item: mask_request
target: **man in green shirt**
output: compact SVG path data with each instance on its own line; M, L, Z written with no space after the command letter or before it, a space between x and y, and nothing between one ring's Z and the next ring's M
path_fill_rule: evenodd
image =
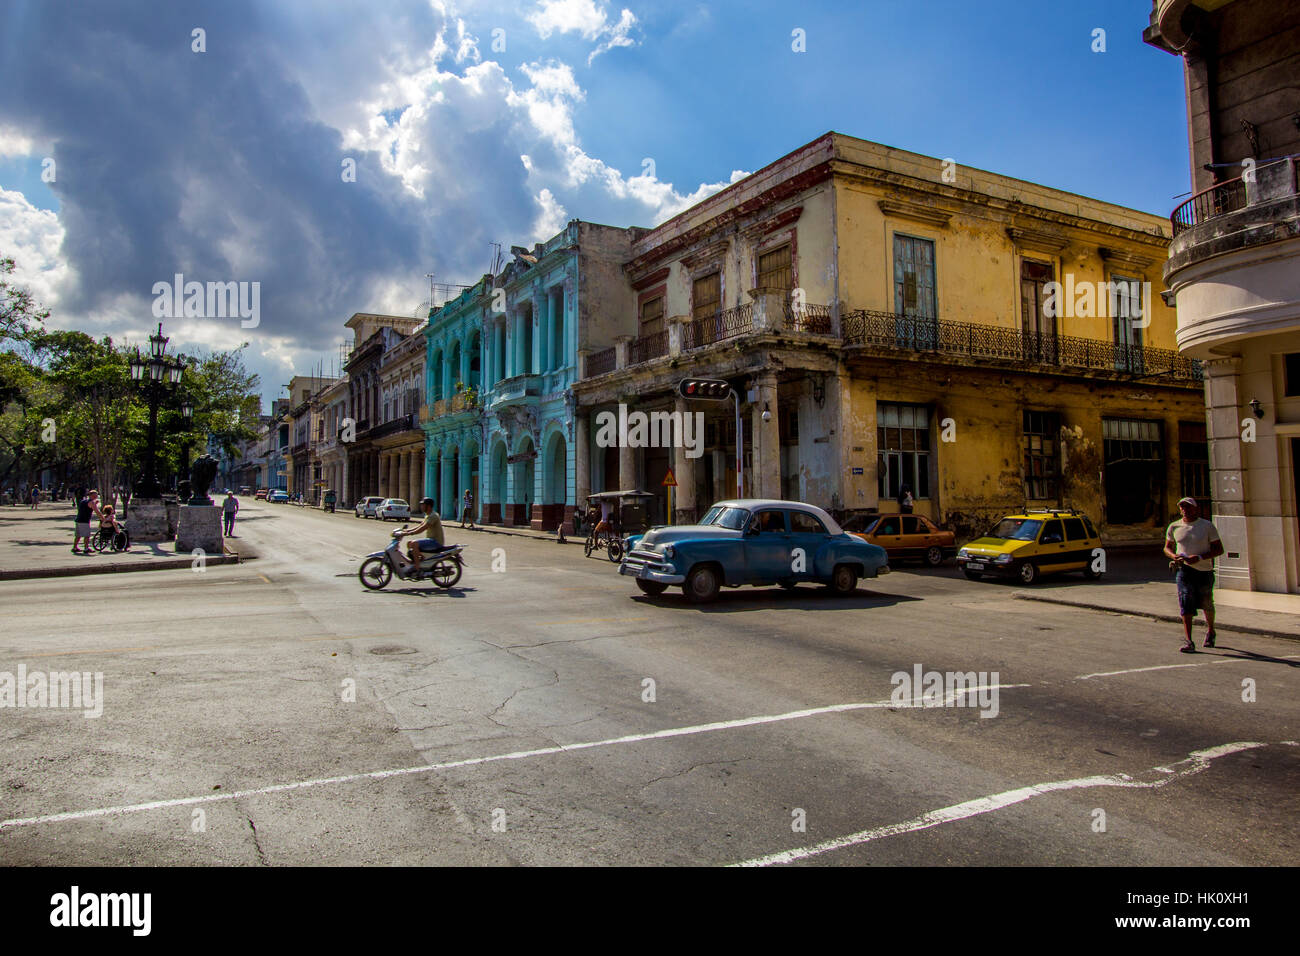
M421 500L421 507L425 515L424 521L415 528L402 528L395 534L400 538L417 535L423 533L423 537L408 543L408 556L412 564L412 569L418 568L421 552L427 553L442 550L445 546L441 520L434 507L434 500L430 497L426 497Z

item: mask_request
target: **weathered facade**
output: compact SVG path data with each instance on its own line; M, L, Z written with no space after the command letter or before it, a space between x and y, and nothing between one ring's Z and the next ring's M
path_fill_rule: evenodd
M399 423L400 428L394 429L384 420L382 363L385 354L414 332L420 321L414 318L357 312L345 324L354 331L354 345L344 365L349 383L349 417L355 430L354 440L348 443L347 489L343 499L353 504L362 497L386 494L389 483L396 477L386 461L381 462L381 446L375 443L395 430L409 430L408 423Z
M1217 563L1219 587L1300 593L1300 311L1300 25L1300 5L1269 0L1155 0L1145 41L1183 58L1186 83L1193 195L1170 215L1174 235L1163 274L1177 301L1179 349L1204 362L1213 513L1227 553Z
M639 485L662 494L655 519L668 516L664 478L671 465L676 479L675 520L691 520L714 499L737 494L735 413L731 405L687 401L675 394L678 382L689 377L728 379L742 396L743 494L808 500L840 515L889 507L906 485L916 498L916 510L968 533L1023 505L1075 505L1103 521L1110 536L1149 536L1206 469L1198 367L1174 353L1174 315L1151 290L1167 235L1158 217L835 134L827 134L636 239L625 271L635 294L636 337L586 357L584 378L576 386L580 435L588 439L588 468L579 467L578 492ZM620 405L651 413L704 413L704 442L698 457L660 440L636 448L602 442L597 422Z
M379 454L380 478L378 494L418 504L424 493L425 434L420 421L424 405L425 383L425 335L418 328L386 351L380 361L381 399L379 409L379 424L371 429L370 438Z
M606 347L633 330L632 296L621 271L635 231L574 220L557 236L528 250L515 246L513 260L494 281L484 317L483 338L484 384L482 398L485 428L480 497L484 520L548 530L572 525L578 469L572 385L577 377L578 352Z
M431 312L425 335L426 359L425 390L429 400L423 426L426 437L426 485L443 519L459 518L459 502L467 488L474 496L476 520L481 520L482 506L480 487L484 433L481 401L484 330L489 327L491 277L485 275L473 286Z

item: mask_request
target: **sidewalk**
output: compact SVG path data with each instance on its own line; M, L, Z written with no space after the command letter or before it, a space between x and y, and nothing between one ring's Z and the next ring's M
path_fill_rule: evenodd
M26 506L0 506L0 581L78 575L185 568L191 567L195 559L189 554L177 553L173 543L133 543L128 551L116 554L107 551L86 556L70 552L74 531L75 508L70 502L44 503L34 512ZM238 539L227 539L226 545L231 555L207 555L204 560L206 566L240 562L240 544ZM245 557L254 557L250 549L245 549Z
M1178 624L1181 620L1178 614L1176 590L1172 580L1133 584L1107 583L1080 584L1076 582L1054 583L1051 578L1032 590L1018 590L1013 594L1018 599L1050 603L1132 615ZM1253 634L1300 640L1300 595L1237 591L1215 588L1214 595L1216 610L1216 631ZM1199 641L1203 637L1204 618L1198 613L1195 633Z

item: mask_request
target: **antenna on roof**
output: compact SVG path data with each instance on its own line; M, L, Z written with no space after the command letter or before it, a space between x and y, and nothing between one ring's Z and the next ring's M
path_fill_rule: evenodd
M489 244L494 248L495 252L492 259L492 263L489 272L491 276L495 277L500 270L503 264L502 243L493 241Z

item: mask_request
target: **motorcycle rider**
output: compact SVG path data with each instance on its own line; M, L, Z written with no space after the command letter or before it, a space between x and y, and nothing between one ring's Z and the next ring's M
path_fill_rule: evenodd
M423 532L425 537L413 540L408 545L408 556L412 566L407 571L415 571L419 566L421 552L433 552L445 549L445 543L441 520L434 507L434 500L430 497L425 497L419 502L426 517L421 524L413 528L404 527L395 532L395 537L402 538Z

